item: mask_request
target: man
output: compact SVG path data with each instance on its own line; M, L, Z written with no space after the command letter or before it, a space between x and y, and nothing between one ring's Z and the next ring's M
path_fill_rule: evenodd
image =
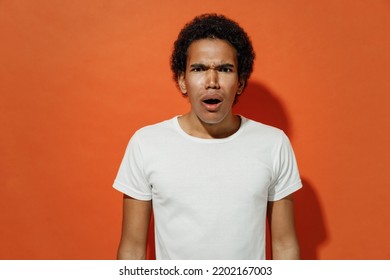
M265 225L267 216L270 224L272 244L272 258L277 259L299 259L299 248L295 232L292 193L302 187L292 149L286 135L278 129L233 114L232 107L242 93L253 68L254 53L251 42L244 30L235 22L221 15L207 14L195 18L182 29L175 43L170 65L182 94L190 99L191 109L188 113L160 123L142 128L136 132L130 141L113 187L124 193L122 235L118 251L118 259L144 259L152 204L155 222L156 254L157 259L265 259Z

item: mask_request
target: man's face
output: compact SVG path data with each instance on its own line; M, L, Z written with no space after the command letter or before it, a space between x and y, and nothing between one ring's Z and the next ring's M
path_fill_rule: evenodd
M224 121L228 117L232 115L232 108L236 95L241 93L244 85L239 81L237 69L238 70L236 50L226 41L218 39L202 39L192 43L188 49L187 64L185 74L181 75L178 80L181 91L189 97L191 105L191 113L196 115L203 123L210 124L218 124Z

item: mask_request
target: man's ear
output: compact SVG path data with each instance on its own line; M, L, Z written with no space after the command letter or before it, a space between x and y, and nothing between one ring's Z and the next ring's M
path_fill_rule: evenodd
M178 79L178 83L180 90L184 96L185 94L186 96L187 92L185 81L185 75L186 74L182 73L180 75L179 73Z
M241 94L243 91L245 87L245 83L246 84L244 80L240 80L239 85L239 87L237 91L237 95L241 95Z

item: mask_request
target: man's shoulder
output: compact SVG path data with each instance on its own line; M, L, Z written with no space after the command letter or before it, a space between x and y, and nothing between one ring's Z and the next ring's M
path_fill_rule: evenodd
M260 136L264 136L275 137L279 138L284 132L280 129L276 127L269 125L263 123L252 119L246 118L244 117L246 126L245 131L248 134L254 134Z
M134 134L134 136L139 137L147 137L156 136L156 135L160 137L165 133L169 132L169 131L174 129L174 122L177 117L173 117L173 118L144 126L137 130Z

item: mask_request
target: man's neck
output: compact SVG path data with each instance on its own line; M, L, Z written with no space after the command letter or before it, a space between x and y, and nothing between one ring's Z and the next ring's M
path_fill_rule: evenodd
M214 139L225 138L230 136L239 130L241 123L241 117L232 114L227 116L224 120L219 123L215 124L208 124L199 119L196 115L190 112L180 117L179 118L179 123L182 129L188 134L194 137L208 139Z

